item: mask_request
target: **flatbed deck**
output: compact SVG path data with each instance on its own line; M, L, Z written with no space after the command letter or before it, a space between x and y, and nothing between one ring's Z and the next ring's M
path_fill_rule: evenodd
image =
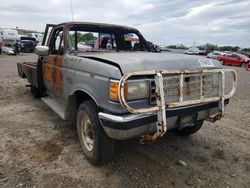
M18 75L23 78L27 78L28 82L33 86L38 87L37 72L37 62L18 62L17 65L18 71Z

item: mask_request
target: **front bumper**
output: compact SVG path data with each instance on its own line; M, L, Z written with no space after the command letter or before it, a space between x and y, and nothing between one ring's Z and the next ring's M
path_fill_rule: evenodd
M140 136L147 134L151 134L157 131L156 121L157 123L157 113L136 114L118 115L114 115L102 112L101 111L98 115L102 126L105 131L109 137L120 140L125 140ZM219 111L219 102L211 102L202 104L183 107L174 108L170 109L166 109L166 116L168 127L168 129L173 129L181 126L179 121L180 117L183 117L192 115L196 115L196 121L204 120L211 116L215 114ZM229 99L225 99L225 105L229 103Z

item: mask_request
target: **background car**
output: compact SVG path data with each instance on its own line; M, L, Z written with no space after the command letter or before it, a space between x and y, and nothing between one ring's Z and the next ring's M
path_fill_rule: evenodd
M193 55L198 55L200 51L198 48L194 47L191 48L189 48L186 52L185 50L184 54Z
M16 55L15 51L11 48L7 47L5 47L5 46L1 48L2 52L8 55Z
M199 54L198 53L198 51L192 50L188 50L184 52L184 54L191 55Z
M214 59L218 58L216 57L220 55L222 56L227 54L226 53L217 51L212 52L208 53L206 57L209 58Z
M166 46L159 46L159 49L162 51L172 51Z
M235 65L243 67L246 67L246 64L249 63L250 59L246 56L242 54L238 54L232 53L234 54L227 54L223 56L221 55L217 56L217 58L216 59L220 61L223 65Z
M34 52L36 44L36 39L31 37L21 36L20 38L21 52Z
M160 53L161 52L161 48L157 45L152 42L148 41L147 42L152 51Z
M198 53L198 55L202 55L205 56L212 51L208 50L199 50Z

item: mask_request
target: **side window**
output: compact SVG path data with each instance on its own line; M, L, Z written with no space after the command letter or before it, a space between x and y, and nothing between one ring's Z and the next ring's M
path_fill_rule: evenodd
M93 49L98 36L98 34L96 33L91 32L77 31L71 30L73 31L69 31L69 37L68 35L69 41L69 45L70 51L78 50L81 51L91 51Z
M236 58L238 58L238 56L234 54L232 54L231 57Z
M114 39L114 35L112 34L106 33L102 33L87 31L77 31L71 30L68 35L69 41L69 43L68 41L70 51L74 51L76 50L81 52L96 51L107 50L111 50L116 49L116 43Z
M63 39L63 32L62 28L60 29L59 29L55 31L54 32L53 38L51 39L50 46L51 52L50 50L51 54L53 54L62 55L63 53L64 44Z
M68 32L67 35L68 41L67 46L68 44L67 49L71 52L88 52L95 51L93 52L102 51L102 52L109 51L117 51L121 50L130 51L145 51L146 47L141 40L139 35L138 34L127 31L126 32L117 30L111 31L110 29L104 28L103 29L97 28L87 28L89 27L83 28L71 27Z

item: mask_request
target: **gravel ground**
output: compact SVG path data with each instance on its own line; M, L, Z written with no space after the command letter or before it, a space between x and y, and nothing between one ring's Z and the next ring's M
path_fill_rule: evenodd
M225 118L213 124L206 122L198 133L188 138L184 138L176 135L170 131L163 138L157 142L145 145L140 145L137 140L117 142L116 151L112 162L101 167L95 167L89 164L85 159L78 141L77 134L75 126L62 120L41 101L33 99L29 91L25 86L27 82L17 76L16 62L36 60L36 56L31 54L25 54L17 56L0 55L0 174L0 187L121 187L246 187L250 187L250 84L250 72L246 72L243 68L233 67L238 73L238 86L237 91L226 110Z

